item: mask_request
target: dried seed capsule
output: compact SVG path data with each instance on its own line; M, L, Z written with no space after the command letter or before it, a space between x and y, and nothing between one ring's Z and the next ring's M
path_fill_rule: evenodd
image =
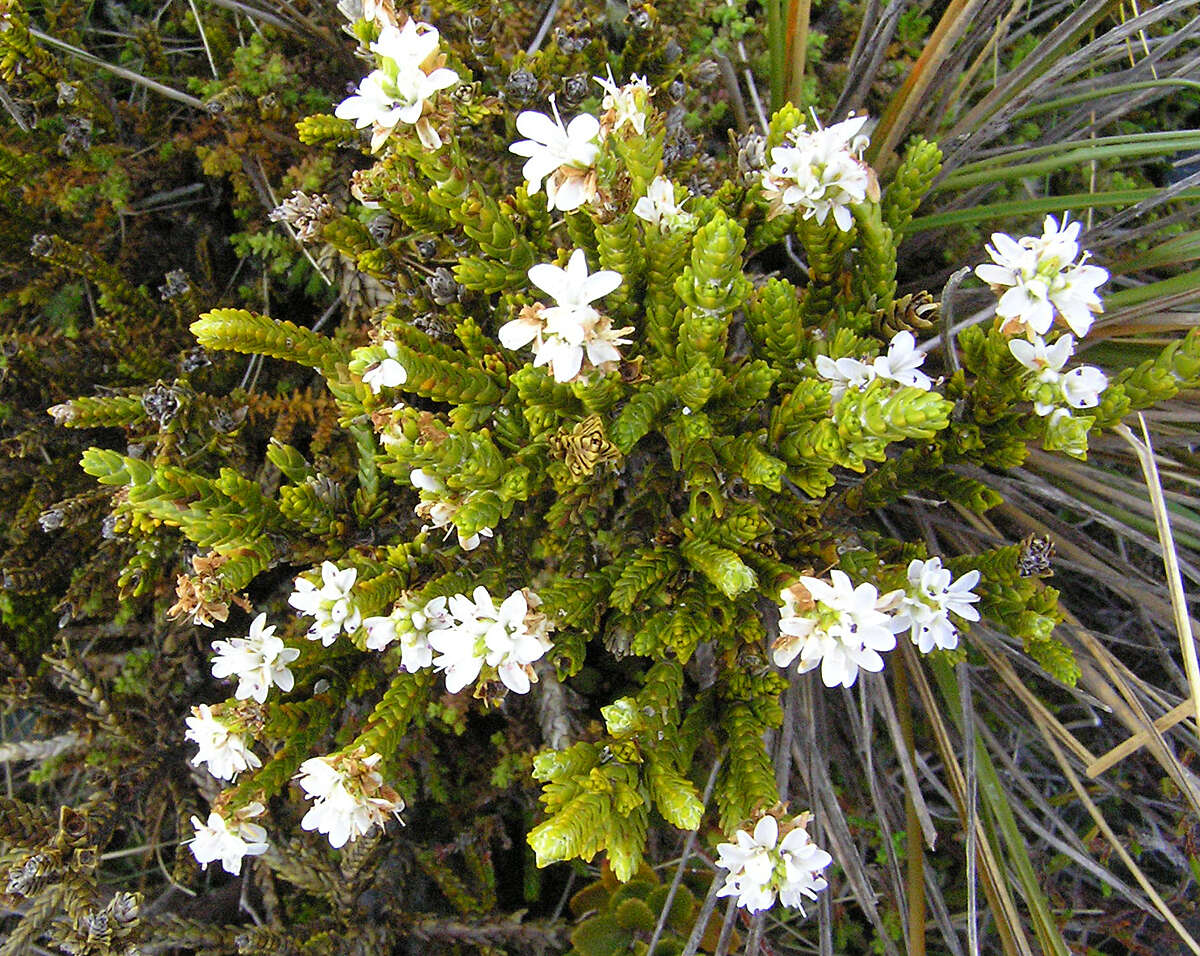
M510 74L505 84L504 91L505 98L517 104L524 104L535 98L538 92L538 82L536 77L527 70L519 69Z

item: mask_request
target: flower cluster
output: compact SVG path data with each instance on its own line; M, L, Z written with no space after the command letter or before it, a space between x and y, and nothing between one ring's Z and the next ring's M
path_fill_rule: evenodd
M212 675L218 678L236 676L239 682L234 696L240 700L251 698L260 703L264 703L271 686L276 686L286 693L294 687L294 677L287 665L299 657L299 650L285 646L282 640L274 636L275 626L265 626L266 614L261 612L252 622L247 638L235 638L230 641L214 641L211 646L217 655L212 664Z
M781 591L782 604L778 638L771 649L777 666L786 667L799 656L798 673L805 673L820 665L823 683L828 687L853 685L860 669L878 673L885 666L879 652L893 649L896 643L891 617L880 608L881 601L877 589L867 581L855 586L845 572L835 569L830 572L832 584L809 576L800 577L799 583Z
M834 360L824 355L817 356L815 365L819 375L832 383L831 400L835 405L848 389L861 390L876 379L892 380L901 385L915 387L927 391L932 388L932 381L920 368L926 355L917 348L913 334L906 330L898 333L891 339L886 354L877 357L870 363L857 359L846 357Z
M361 616L351 592L357 577L357 568L340 569L330 561L324 561L321 567L322 584L319 588L310 580L302 575L297 577L293 593L289 596L288 603L303 614L311 616L315 619L307 634L309 640L321 640L323 646L330 646L343 630L350 636L361 627Z
M638 199L632 210L634 215L666 232L689 229L695 224L695 216L684 211L675 199L675 186L669 179L659 176L650 183L646 195Z
M433 649L428 636L433 631L451 628L453 621L448 610L446 597L437 597L425 603L417 603L408 595L403 595L389 615L366 618L363 623L367 633L366 648L381 651L397 640L401 649L401 668L410 673L433 665Z
M769 218L801 209L803 219L814 219L822 225L831 214L840 231L849 231L853 222L850 205L879 197L879 186L873 171L860 157L870 140L861 132L869 118L852 116L841 123L809 131L802 125L788 132L785 144L772 149L770 155L771 164L763 174L762 184L763 194L770 204Z
M445 626L430 630L426 638L438 656L431 661L437 671L445 674L447 691L456 693L475 681L486 664L509 690L524 695L537 678L531 665L542 657L553 645L547 637L550 627L545 617L535 609L541 604L536 595L526 589L515 591L497 607L488 590L481 586L475 589L471 597L461 594L450 597L447 604L448 621Z
M461 497L448 492L444 483L437 477L421 469L414 469L410 474L410 483L420 491L420 500L415 509L416 514L431 523L427 527L438 529L447 529L447 535L455 529L454 518L473 492ZM458 532L459 545L465 551L471 551L478 547L483 537L493 537L493 529L485 527L466 537Z
M1110 277L1102 267L1087 264L1088 252L1080 253L1078 241L1081 223L1068 221L1064 214L1062 225L1052 215L1045 218L1041 237L1026 236L1016 241L1004 233L992 233L992 245L985 247L993 261L976 267L975 274L1000 296L995 312L1003 320L1002 329L1006 334L1045 335L1058 314L1076 336L1086 336L1095 316L1104 308L1095 290Z
M357 128L373 127L371 150L377 151L399 123L414 125L421 143L428 149L439 149L442 141L426 115L430 110L427 102L434 94L460 82L456 71L444 67L445 55L439 53L439 32L429 24L409 19L401 29L388 23L370 48L380 66L364 78L353 95L340 103L334 112L338 118L355 120Z
M911 639L923 654L935 649L952 649L958 646L958 632L950 617L951 613L967 621L978 621L981 615L973 605L981 599L971 590L980 580L979 570L971 570L954 581L949 570L943 567L939 557L926 560L912 560L907 569L908 586L895 600L896 607L892 625L895 632L909 631Z
M589 275L584 251L576 249L572 254L565 269L552 264L539 264L530 268L528 274L532 283L555 300L553 307L539 304L523 308L518 317L499 328L498 337L503 346L515 350L533 343L535 366L548 365L556 381L565 383L576 379L581 374L586 356L589 369L610 370L622 358L616 346L629 344L630 340L622 337L634 330L630 327L614 329L610 319L591 306L591 302L614 291L622 282L621 274L611 270L601 270Z
M522 172L530 195L538 194L544 181L549 209L570 212L596 200L598 192L597 163L604 140L628 125L637 135L644 135L651 90L646 79L635 74L625 86L617 86L610 70L607 78L594 77L603 89L601 108L605 111L600 118L583 112L565 124L558 111L554 96L550 97L551 115L531 110L522 111L516 118L516 129L525 138L510 145L510 152L526 158Z
M603 90L602 109L606 112L600 117L602 139L620 130L628 124L637 135L644 135L648 104L652 93L646 78L633 73L628 83L623 86L617 87L609 66L607 78L593 77Z
M261 760L247 747L244 735L233 730L216 716L209 705L201 704L192 708L192 716L186 718L187 730L184 738L195 742L199 748L198 753L190 760L193 766L207 765L209 772L218 779L234 780L240 772L261 767Z
M388 813L398 817L406 804L395 791L383 784L382 776L373 768L382 759L380 754L366 755L360 752L311 758L301 764L296 778L307 797L315 801L302 820L302 828L327 834L332 847L339 848L370 832L373 827L386 825Z
M510 145L510 152L527 158L522 171L530 196L539 193L544 180L549 208L567 212L575 210L596 197L597 177L594 166L599 156L601 123L591 114L580 114L564 125L552 96L550 102L553 117L536 111L522 111L516 119L516 129L526 138Z
M812 843L806 828L812 817L806 813L787 823L780 839L780 820L769 814L760 818L753 831L739 830L734 834L736 842L718 844L718 864L729 872L717 897L736 896L738 906L755 913L773 906L777 895L782 905L798 909L804 914L803 899L815 900L817 893L827 887L827 881L819 874L833 861L829 853Z
M1033 402L1036 415L1046 416L1062 410L1063 405L1078 409L1091 408L1099 404L1100 396L1108 384L1107 378L1101 370L1092 366L1080 366L1065 373L1061 372L1074 350L1074 338L1069 334L1060 336L1052 345L1047 345L1040 335L1033 336L1032 340L1012 339L1009 343L1009 349L1018 362L1032 373L1027 379L1026 394Z
M249 821L265 812L265 806L256 800L237 810L229 820L215 810L210 813L206 824L195 815L190 818L196 834L188 843L195 858L205 870L210 862L220 861L225 872L235 875L240 873L243 857L263 854L268 848L265 828Z

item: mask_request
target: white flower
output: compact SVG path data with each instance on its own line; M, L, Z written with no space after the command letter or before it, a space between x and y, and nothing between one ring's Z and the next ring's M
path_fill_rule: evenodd
M370 832L373 827L386 825L388 813L397 816L404 808L404 802L395 791L383 784L382 776L372 768L382 759L380 754L364 756L361 749L354 753L311 758L301 764L296 778L307 796L315 801L302 820L302 828L326 834L332 847L339 848Z
M216 811L210 812L207 823L202 822L198 816L191 816L191 822L195 830L195 836L187 842L196 860L206 869L208 864L219 860L226 872L235 875L240 874L242 859L246 856L262 855L268 848L265 828L246 821L263 813L265 809L262 803L252 802L237 812L232 821L226 821L222 815Z
M668 179L659 175L650 183L646 195L638 199L632 210L635 215L665 232L689 228L694 224L695 218L692 214L683 211L675 199L675 185Z
M198 753L190 760L193 766L207 765L209 772L218 779L234 780L240 772L261 767L261 761L246 745L245 738L242 734L234 732L214 715L209 705L201 704L192 708L192 715L186 718L187 730L184 738L198 744Z
M1098 405L1101 393L1106 389L1108 382L1107 377L1100 369L1090 366L1080 366L1065 374L1059 384L1064 399L1069 406L1076 408L1090 408Z
M980 580L979 570L972 570L953 581L950 570L943 567L939 556L926 560L912 560L907 569L908 587L900 598L892 626L897 633L908 630L912 641L925 654L935 649L952 649L958 646L958 631L950 619L951 612L964 620L977 621L980 617L978 610L973 606L981 598L971 590Z
M398 360L398 351L396 343L390 340L386 340L381 344L386 354L385 358L371 365L362 376L362 381L369 386L374 394L379 394L383 387L393 388L405 384L407 380L407 372L405 368Z
M751 834L744 830L738 830L735 835L736 843L723 843L718 845L718 865L730 872L717 896L737 896L738 906L748 909L752 913L767 909L775 902L776 893L772 885L776 859L775 851L778 838L778 821L768 814L760 819Z
M993 262L976 266L975 274L999 295L996 312L1003 321L1002 328L1006 333L1026 332L1032 335L1044 335L1050 328L1057 312L1075 335L1086 335L1096 315L1103 311L1103 305L1095 290L1110 277L1104 268L1086 264L1089 253L1079 254L1078 240L1081 224L1064 218L1061 227L1054 217L1046 216L1041 237L1026 236L1016 241L1004 233L993 233L992 244L985 247Z
M428 636L429 643L440 654L432 660L436 670L445 674L448 693L457 693L477 679L486 663L507 688L518 694L525 694L537 677L531 665L542 657L552 646L547 636L549 626L544 616L534 610L541 602L528 590L516 590L497 608L488 590L480 585L470 598L460 593L449 598L448 610L453 622L447 627L431 630Z
M532 681L537 679L531 665L542 657L553 645L546 636L546 627L530 627L530 608L525 592L518 590L512 594L496 609L490 597L482 605L476 592L477 620L491 622L483 637L487 648L486 664L495 668L502 683L515 693L524 694L528 692Z
M781 594L782 605L779 625L780 635L771 648L777 666L786 667L799 655L798 673L804 673L820 665L823 683L828 687L853 685L860 669L878 673L883 667L883 660L878 652L893 649L896 643L890 616L879 609L879 596L876 587L865 582L855 587L845 572L835 569L830 572L832 584L808 576L800 578L799 585L811 600L812 606L796 611L801 602L787 588Z
M417 515L432 522L424 528L447 529L446 537L452 530L457 533L459 544L464 551L474 550L484 537L491 538L494 530L486 527L464 538L454 523L454 517L475 492L469 492L461 498L447 492L446 487L437 477L426 472L422 469L414 469L410 474L410 481L421 493L421 499L414 510Z
M381 650L399 639L402 654L401 669L410 673L431 666L433 650L428 638L430 632L452 626L445 596L434 598L421 607L402 597L389 616L366 618L363 623L368 634L366 645L368 649Z
M834 360L825 355L817 355L815 362L817 371L820 376L832 383L831 394L831 402L836 405L848 390L852 389L856 391L863 389L879 375L873 365L853 358L845 357Z
M1047 345L1040 336L1034 335L1031 341L1015 338L1009 341L1009 349L1018 362L1035 374L1027 385L1026 394L1033 401L1036 414L1043 416L1050 415L1063 404L1076 408L1095 407L1108 383L1107 378L1101 370L1091 366L1081 366L1065 374L1061 371L1074 351L1074 338L1068 334L1062 336L1051 345Z
M618 132L626 124L631 125L637 135L645 133L646 109L652 92L646 79L635 74L631 75L629 83L621 87L617 87L609 66L607 78L593 77L601 86L604 91L601 106L606 112L603 118L603 126L606 134Z
M287 665L299 656L299 649L286 647L281 639L274 636L275 626L265 627L266 613L260 613L252 623L247 637L213 642L211 647L218 653L212 664L212 675L218 678L235 676L240 680L234 696L239 700L251 698L262 704L273 684L286 693L293 689L294 677Z
M458 73L440 65L444 58L438 55L439 33L432 26L409 19L401 30L389 25L384 27L377 41L371 44L371 51L381 58L380 68L367 75L358 86L356 93L340 103L335 111L336 117L355 120L357 128L374 127L371 150L377 151L399 122L416 126L423 145L436 150L442 142L427 120L422 120L426 102L437 92L459 83Z
M878 377L895 381L903 385L929 390L932 386L932 380L919 369L926 355L915 347L915 340L911 332L906 330L898 333L891 339L886 355L875 358L872 368Z
M550 100L553 117L534 111L522 111L516 119L517 131L529 138L512 143L509 151L528 158L522 171L530 195L537 194L545 179L549 208L566 212L576 209L595 196L596 188L594 166L599 154L600 123L593 115L581 113L564 126L552 96Z
M718 865L729 871L717 897L736 896L738 906L754 913L767 909L775 902L777 892L782 905L800 909L803 915L802 897L816 899L816 892L826 888L827 882L818 873L832 862L832 856L812 843L806 828L810 815L805 814L792 820L788 832L779 840L779 822L773 815L764 815L757 823L752 834L742 829L733 834L736 842L718 844Z
M803 825L798 825L784 837L779 846L779 854L784 863L785 874L783 882L779 889L780 902L785 906L799 909L805 915L802 896L815 901L817 892L826 888L829 884L819 873L832 862L831 854L811 843L809 834Z
M769 217L802 208L804 220L814 218L822 225L831 213L839 229L847 232L854 224L849 205L878 195L878 184L871 169L860 159L869 139L860 133L869 118L853 116L843 122L810 132L801 125L788 133L787 144L771 149L771 166L764 172L762 184L764 195L771 204Z
M356 633L361 624L361 614L355 605L351 592L357 576L357 568L340 569L330 561L324 561L321 567L322 585L319 589L313 582L302 576L297 577L293 593L289 596L288 603L303 614L311 616L315 619L307 634L308 640L321 640L324 646L331 646L343 629L348 634Z
M595 300L614 291L622 282L621 274L611 270L602 270L589 275L584 251L574 250L565 269L551 264L539 264L530 268L528 274L532 283L555 300L555 305L525 308L517 319L511 320L499 329L498 338L503 346L515 350L532 343L535 350L534 366L549 365L556 382L570 382L580 374L585 356L591 368L604 369L622 358L616 346L630 343L623 336L633 328L613 329L610 320L589 304Z

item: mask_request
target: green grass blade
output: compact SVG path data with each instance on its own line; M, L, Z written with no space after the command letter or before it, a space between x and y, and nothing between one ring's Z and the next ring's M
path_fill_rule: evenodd
M1054 214L1072 210L1108 207L1121 208L1152 199L1162 191L1157 186L1034 198L993 203L928 215L913 220L905 231L906 235L951 226L969 225L1009 218L1035 217L1048 213ZM1180 191L1173 199L1182 200L1200 200L1200 187Z
M977 735L975 740L979 793L991 813L994 824L1003 837L1009 861L1018 876L1034 929L1044 953L1065 956L1070 954L1050 910L1050 905L1039 884L1036 872L1026 849L1026 842L1009 805L1009 796L1004 789L982 739ZM941 658L929 658L929 663L952 718L961 731L963 718L957 683L950 665Z
M1155 80L1139 81L1099 88L1045 102L1034 104L1014 114L1014 119L1024 119L1098 99L1120 94L1132 93L1148 89L1179 87L1196 90L1200 90L1200 82L1177 77L1166 77Z
M1049 148L1040 147L1008 154L963 168L948 176L934 188L934 193L963 189L985 184L1040 176L1065 168L1080 168L1088 163L1158 157L1200 150L1200 130L1183 133L1156 133L1125 137L1112 137L1088 142L1064 151L1061 143ZM1027 162L1019 161L1024 157L1038 155L1045 157Z

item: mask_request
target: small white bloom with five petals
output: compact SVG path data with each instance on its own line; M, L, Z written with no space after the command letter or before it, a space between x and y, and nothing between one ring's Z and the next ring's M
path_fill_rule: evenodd
M771 149L771 166L763 173L762 192L771 204L769 218L799 208L804 219L814 219L822 225L831 214L840 231L848 231L854 222L849 206L878 196L878 185L873 172L860 157L869 140L860 133L868 118L864 116L851 118L832 126L809 131L801 125L789 132L785 144Z
M429 641L429 635L432 631L449 628L453 624L447 606L447 597L440 596L420 605L403 598L397 604L390 615L366 618L363 623L368 635L366 645L368 649L381 650L399 640L402 656L401 667L404 671L412 673L432 665L433 648Z
M187 842L195 859L206 869L210 862L220 861L225 872L235 875L240 873L242 861L245 856L262 855L268 848L265 828L247 821L265 812L264 804L253 802L240 809L229 822L217 811L210 812L206 823L196 816L190 816L196 835Z
M298 611L315 619L307 634L308 640L321 640L324 646L331 646L343 629L348 634L354 634L361 625L361 615L354 602L352 589L357 577L357 568L340 569L330 561L324 561L321 567L322 584L319 588L310 580L302 575L296 579L294 592L289 596L289 604Z
M476 588L471 597L461 594L450 596L447 607L453 622L449 627L430 631L428 640L438 655L433 661L434 667L445 675L447 691L456 693L475 681L486 664L509 690L519 694L526 694L537 679L532 665L553 646L548 637L549 626L544 616L535 610L540 603L536 596L526 589L515 591L497 607L488 590L481 586Z
M659 176L654 179L647 188L647 193L636 201L632 211L639 218L657 227L663 232L670 232L691 227L696 220L693 214L685 212L675 199L675 186L669 179Z
M993 233L992 244L985 247L992 261L976 267L975 274L1000 296L995 313L1003 320L1002 329L1009 334L1024 332L1032 336L1048 333L1057 313L1075 335L1086 335L1096 315L1103 311L1103 304L1095 290L1110 277L1104 268L1087 264L1088 253L1079 254L1078 238L1082 224L1064 219L1061 225L1053 216L1046 216L1041 237L1026 236L1016 241L1004 233Z
M398 349L396 343L390 340L385 340L382 344L385 354L384 358L372 364L362 375L362 381L369 386L373 394L379 394L383 387L392 388L405 384L407 380L407 371L398 359Z
M357 128L374 127L370 150L377 151L399 122L415 126L422 144L433 150L441 146L440 138L424 115L427 101L439 91L459 83L458 73L441 65L445 57L438 54L439 33L432 25L409 19L400 30L390 24L384 27L371 49L380 59L380 67L366 76L359 85L355 94L342 101L335 110L336 117L354 120Z
M1079 409L1095 407L1108 383L1107 378L1100 369L1090 366L1080 366L1066 373L1061 372L1074 350L1074 338L1070 334L1062 336L1049 346L1040 336L1035 335L1029 340L1015 338L1009 341L1009 350L1020 364L1034 373L1025 391L1034 404L1034 411L1040 416L1050 415L1063 404Z
M599 155L600 122L591 114L580 114L564 125L552 96L550 100L553 117L534 111L522 111L516 119L517 131L529 138L512 143L509 151L527 158L522 171L530 195L537 194L545 181L549 208L567 212L578 208L595 196L596 187L594 166Z
M517 319L510 321L499 329L498 338L506 348L516 350L532 343L535 350L534 366L548 365L557 382L570 382L580 374L586 356L590 368L605 369L621 359L617 346L630 343L623 336L633 328L612 329L611 321L592 306L591 302L614 291L622 282L621 274L611 270L602 270L589 274L583 250L574 250L565 269L552 264L539 264L530 268L529 277L532 283L554 299L555 305L526 308Z
M637 135L644 135L647 115L646 110L651 93L647 78L633 74L626 85L617 87L610 66L606 78L592 77L596 82L600 84L604 92L601 105L605 113L602 124L605 134L617 133L626 125L631 126Z
M265 626L266 612L258 614L251 624L248 636L227 641L214 641L211 646L217 655L213 662L211 671L214 677L221 678L237 676L239 683L234 695L239 700L251 698L263 704L272 685L287 693L294 687L294 676L287 665L299 657L299 650L285 646L282 640L274 636L275 626Z
M875 358L872 366L876 375L880 378L896 381L900 384L928 391L932 386L932 380L920 369L925 357L925 353L916 348L915 339L911 332L905 330L896 334L891 340L886 354Z
M302 828L326 834L332 847L338 848L368 833L376 826L385 826L389 814L398 817L406 804L393 789L383 784L383 777L373 768L382 758L380 754L364 755L361 750L354 753L311 758L301 764L296 778L307 797L315 800L301 821Z
M819 873L833 861L831 855L812 843L806 828L811 816L806 814L793 818L781 840L779 820L769 814L759 819L752 833L740 828L734 836L736 842L718 844L718 865L729 871L717 897L736 896L737 905L755 914L774 905L777 893L782 905L800 909L803 915L802 898L816 899L816 893L826 888L827 882Z
M912 641L922 653L928 653L934 649L955 649L958 644L958 632L950 617L951 613L966 621L977 621L981 617L974 606L981 598L971 590L980 581L979 570L972 570L954 580L949 569L944 568L939 556L926 560L912 560L907 569L908 586L899 600L892 627L898 633L908 630Z
M195 742L199 748L198 753L190 760L193 766L207 765L209 772L218 779L234 780L240 772L261 767L261 760L247 747L244 735L233 731L213 713L210 705L202 704L192 708L192 715L186 718L187 729L185 739Z

